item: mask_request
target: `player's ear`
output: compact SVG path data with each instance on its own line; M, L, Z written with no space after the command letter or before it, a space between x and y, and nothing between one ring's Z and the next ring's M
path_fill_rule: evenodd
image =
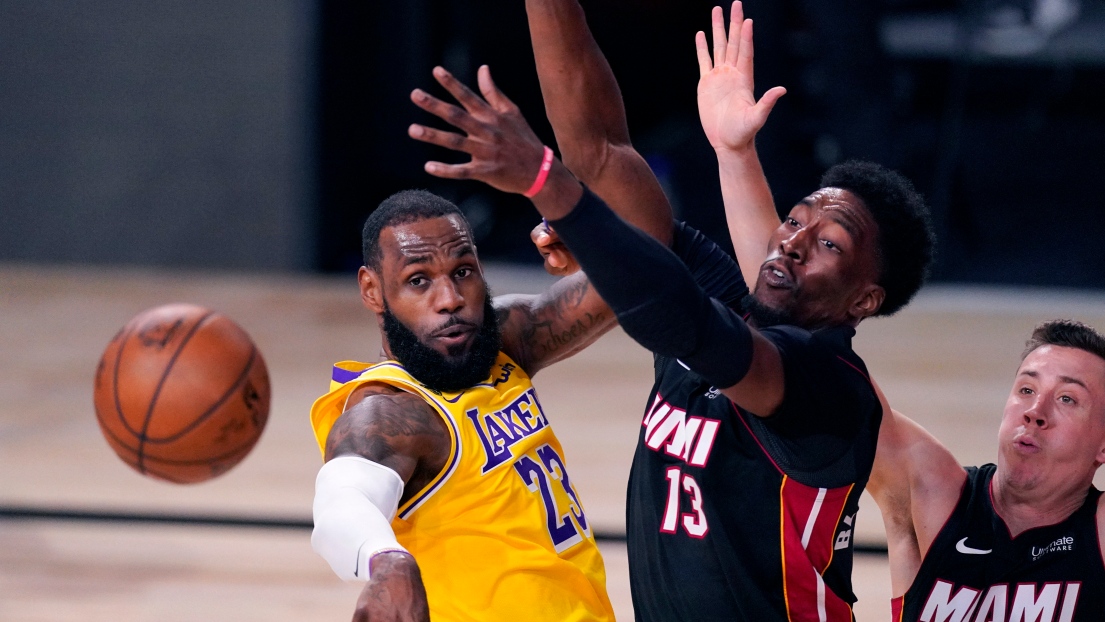
M386 308L382 288L382 280L377 272L366 266L361 266L358 272L358 280L362 301L365 307L371 311L378 314L382 314Z
M1094 457L1096 458L1096 462L1099 466L1105 464L1105 438L1099 447L1098 454Z
M876 284L869 284L861 293L854 302L850 311L852 316L859 320L875 315L881 307L885 299L885 289Z

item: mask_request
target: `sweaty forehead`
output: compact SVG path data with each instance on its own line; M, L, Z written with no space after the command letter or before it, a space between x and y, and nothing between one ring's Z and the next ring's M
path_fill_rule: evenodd
M851 191L845 189L833 187L819 189L799 202L799 205L803 205L812 210L830 213L835 217L847 220L858 228L868 228L876 226L873 217L861 199Z
M405 262L435 255L455 256L474 252L474 246L467 226L461 218L453 214L424 219L385 227L380 233L380 245L386 257Z
M861 199L849 190L833 187L819 189L799 202L791 213L806 211L809 219L823 219L838 224L845 229L854 241L864 246L870 246L871 251L877 256L880 252L873 245L878 238L878 225Z

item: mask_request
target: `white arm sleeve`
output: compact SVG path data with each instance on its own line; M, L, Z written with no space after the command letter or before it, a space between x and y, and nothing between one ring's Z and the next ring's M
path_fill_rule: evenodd
M312 548L327 561L336 574L344 580L369 581L369 563L373 555L386 551L406 551L397 541L390 524L396 513L405 483L394 470L359 456L339 456L325 463L317 475L313 509L314 527L311 539Z

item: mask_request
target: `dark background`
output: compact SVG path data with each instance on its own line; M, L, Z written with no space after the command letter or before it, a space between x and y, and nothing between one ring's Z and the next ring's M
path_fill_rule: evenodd
M360 224L377 202L401 188L427 187L457 202L471 218L484 258L538 263L527 236L537 217L528 202L474 183L437 180L422 172L422 162L452 156L406 138L406 128L414 120L442 126L409 103L409 91L417 86L438 93L429 70L440 63L471 84L479 64L489 64L500 87L519 104L540 137L553 144L541 103L521 0L276 1L262 4L203 0L186 5L108 0L96 3L0 2L0 236L0 260L340 272L360 266ZM757 142L778 206L783 210L814 189L825 168L850 157L874 159L908 175L931 202L940 238L936 280L1105 288L1103 169L1105 165L1105 0L1081 0L1077 19L1045 37L1026 25L1036 3L1030 0L840 0L749 0L745 12L756 21L758 91L780 84L788 89ZM679 214L726 245L715 161L696 121L694 32L707 27L713 2L696 0L592 0L584 3L589 21L621 84L633 139L667 188Z

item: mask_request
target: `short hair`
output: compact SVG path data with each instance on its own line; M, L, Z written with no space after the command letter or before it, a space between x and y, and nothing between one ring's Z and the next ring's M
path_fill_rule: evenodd
M459 208L451 202L426 190L415 189L400 191L385 199L366 219L362 233L362 250L364 265L379 272L382 256L379 244L380 234L384 228L454 214L459 216L466 228L471 229L467 219Z
M1088 325L1072 320L1052 320L1038 325L1026 343L1026 347L1021 357L1022 361L1033 351L1045 345L1052 345L1079 349L1095 355L1105 361L1105 337Z
M910 181L900 174L872 162L851 160L834 166L827 170L821 180L821 188L835 187L850 191L858 197L872 216L878 228L876 253L880 269L878 283L885 291L885 298L876 316L890 316L906 305L921 287L928 276L933 257L935 240L929 209Z

